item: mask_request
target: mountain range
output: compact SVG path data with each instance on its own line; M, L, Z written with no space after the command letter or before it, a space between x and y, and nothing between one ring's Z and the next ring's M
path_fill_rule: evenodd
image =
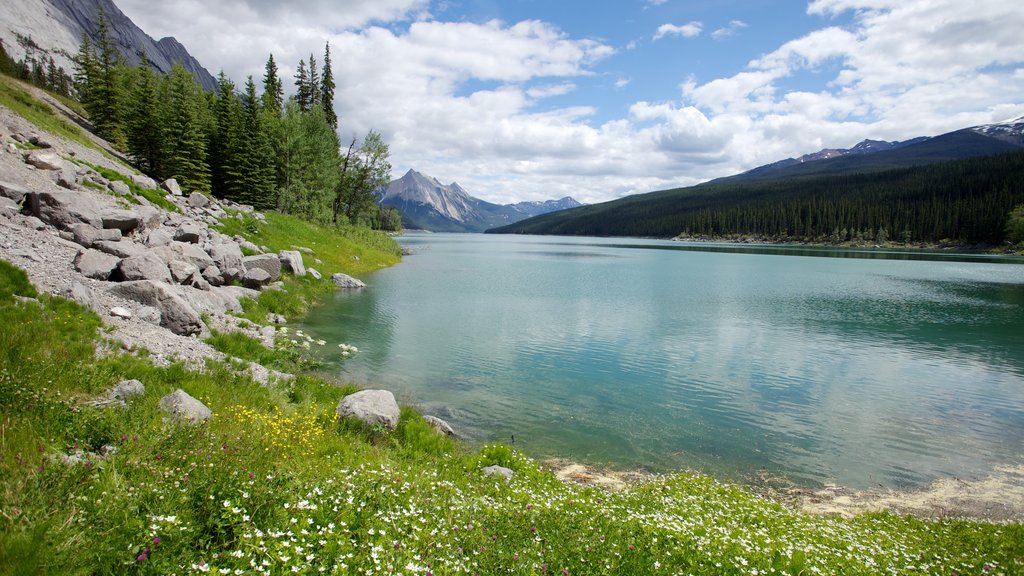
M490 203L472 196L457 183L443 184L434 178L410 169L405 175L377 191L378 202L382 205L397 208L402 215L403 226L412 229L420 229L438 232L481 232L487 229L514 223L535 216L583 205L570 197L540 202L522 202L514 204L501 205Z
M73 56L79 51L84 31L94 43L98 38L98 20L101 9L107 18L109 35L129 65L134 66L140 64L142 53L146 55L154 69L161 73L168 73L174 63L179 63L192 73L205 89L211 91L217 88L217 81L173 36L155 40L137 26L110 0L19 0L5 3L0 13L0 40L8 54L15 60L31 58L37 61L51 56L57 66L72 74L74 69Z
M865 141L850 149L828 149L796 159L788 159L694 186L647 193L533 218L491 230L497 233L673 237L680 234L719 237L817 238L838 230L863 234L887 225L888 230L908 231L928 242L974 238L986 243L998 239L1008 211L1024 201L1024 174L1014 173L1019 157L1024 156L1024 117L1010 121L967 128L937 136L917 138L904 142ZM925 220L934 225L927 231L920 226ZM1014 156L1004 161L997 159L1008 154Z

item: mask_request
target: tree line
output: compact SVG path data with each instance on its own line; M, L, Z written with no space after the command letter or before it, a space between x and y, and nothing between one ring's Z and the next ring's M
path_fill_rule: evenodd
M29 53L22 59L14 60L7 51L1 39L0 42L0 73L31 83L52 93L67 97L74 95L73 80L62 67L58 66L52 56L34 57ZM18 41L28 49L40 49L30 37L17 34Z
M995 244L1024 241L1024 161L1024 152L1006 154L877 172L709 184L625 198L621 200L543 216L501 228L497 232L610 236L693 237L717 238L747 236L777 241L842 242L872 242Z
M240 88L221 71L216 92L207 93L184 67L176 63L167 75L158 75L144 53L140 66L127 66L109 34L106 19L101 11L95 43L85 33L75 60L73 87L97 133L128 154L140 170L157 179L175 178L184 190L201 192L261 209L275 209L321 224L352 224L390 230L400 229L400 216L391 209L379 207L372 193L390 181L389 149L378 132L370 131L360 142L354 138L344 154L337 134L338 120L334 107L335 85L329 43L325 48L321 65L313 53L297 65L295 96L284 98L284 85L272 54L267 59L260 89L251 75Z

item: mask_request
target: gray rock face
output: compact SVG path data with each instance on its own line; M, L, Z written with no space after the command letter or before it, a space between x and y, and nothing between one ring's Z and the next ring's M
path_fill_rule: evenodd
M279 252L279 258L283 269L292 273L296 276L299 277L305 276L306 272L303 262L301 253L296 250L287 250Z
M101 213L103 208L93 196L86 194L82 194L67 190L51 190L53 191L31 192L27 197L27 205L31 214L60 229L68 229L71 225L82 222L87 223L97 228L103 228Z
M126 299L157 308L161 314L161 325L178 335L191 335L198 334L202 331L203 323L198 313L174 291L170 285L150 280L139 280L120 283L112 287L109 292Z
M126 281L143 280L150 280L168 283L172 283L172 276L168 267L161 258L154 254L149 253L145 253L140 255L126 258L121 261L118 267L121 278Z
M160 186L165 190L174 196L183 196L183 193L177 180L173 178L171 178L162 182Z
M74 265L76 270L87 277L100 280L107 280L111 274L118 266L121 259L115 256L97 250L89 249L79 251L74 260Z
M75 224L70 227L75 242L87 248L92 248L97 241L119 241L122 237L121 231L117 229L99 229L84 223Z
M449 423L442 419L431 415L425 415L424 420L439 432L445 435L454 437L456 434L454 430Z
M279 257L273 254L260 254L262 255L249 256L243 258L243 264L246 272L256 268L262 269L268 273L270 277L270 281L275 281L280 277L281 271L281 263Z
M331 276L331 279L337 287L346 289L353 288L363 288L367 285L361 281L345 274L341 273L336 273Z
M59 171L65 167L65 161L57 154L49 150L35 150L29 153L25 158L25 162L41 170L50 170Z
M134 242L122 239L121 241L98 240L93 243L94 248L103 252L117 256L121 258L126 258L143 254L147 251L145 247Z
M486 476L498 475L503 477L506 481L510 481L513 477L514 473L511 469L496 465L492 465L484 468L482 473Z
M201 402L188 394L179 388L170 394L162 398L159 403L160 409L170 416L175 422L192 423L199 423L204 421L212 416L212 411Z
M24 198L30 193L30 190L19 184L4 181L0 181L0 194L12 200L17 203L21 203Z
M355 417L369 425L382 425L392 429L396 428L400 415L400 410L392 393L385 390L364 390L347 396L340 401L336 411L340 418Z
M174 260L167 265L174 282L181 284L186 283L192 275L198 273L199 271L197 267L189 263L178 260Z
M131 190L129 185L122 181L118 180L114 180L108 184L108 188L113 192L119 195L124 196L131 194Z
M181 242L194 244L199 242L203 233L203 229L199 226L193 223L186 223L178 228L174 235L174 240Z

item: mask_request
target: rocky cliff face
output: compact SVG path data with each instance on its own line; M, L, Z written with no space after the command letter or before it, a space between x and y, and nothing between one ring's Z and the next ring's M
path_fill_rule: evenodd
M156 41L137 26L110 0L17 0L6 4L0 12L0 39L8 53L16 60L27 57L38 58L52 56L56 64L70 74L74 67L72 58L79 48L83 31L95 41L99 12L102 8L108 21L109 33L129 65L138 65L141 61L141 55L145 53L156 70L162 73L168 72L174 63L181 63L208 90L216 89L216 79L172 36Z
M492 204L472 196L456 183L444 185L436 179L410 169L402 178L395 180L377 193L380 204L397 208L402 215L404 227L442 232L481 232L491 228L517 222L526 218L549 212L575 207L582 205L570 197L542 202L524 202L507 205Z

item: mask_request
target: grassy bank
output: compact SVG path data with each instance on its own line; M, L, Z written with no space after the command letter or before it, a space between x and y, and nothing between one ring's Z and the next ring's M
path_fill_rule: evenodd
M0 572L7 574L357 574L1012 574L1024 568L1024 530L1018 525L993 525L953 520L932 523L883 513L847 520L806 515L702 475L663 476L616 494L563 483L532 461L501 444L471 452L436 434L413 409L403 409L400 426L394 432L336 420L334 406L351 388L308 377L269 390L214 362L202 373L153 366L144 355L114 353L97 360L94 352L104 333L98 316L68 301L35 293L20 271L5 263L0 271L0 427ZM179 387L206 403L215 414L204 426L177 426L165 423L156 405L161 397ZM93 408L85 402L126 377L144 382L146 394L123 408ZM498 463L516 471L511 482L483 475L482 467ZM78 462L63 462L68 454L80 454Z

